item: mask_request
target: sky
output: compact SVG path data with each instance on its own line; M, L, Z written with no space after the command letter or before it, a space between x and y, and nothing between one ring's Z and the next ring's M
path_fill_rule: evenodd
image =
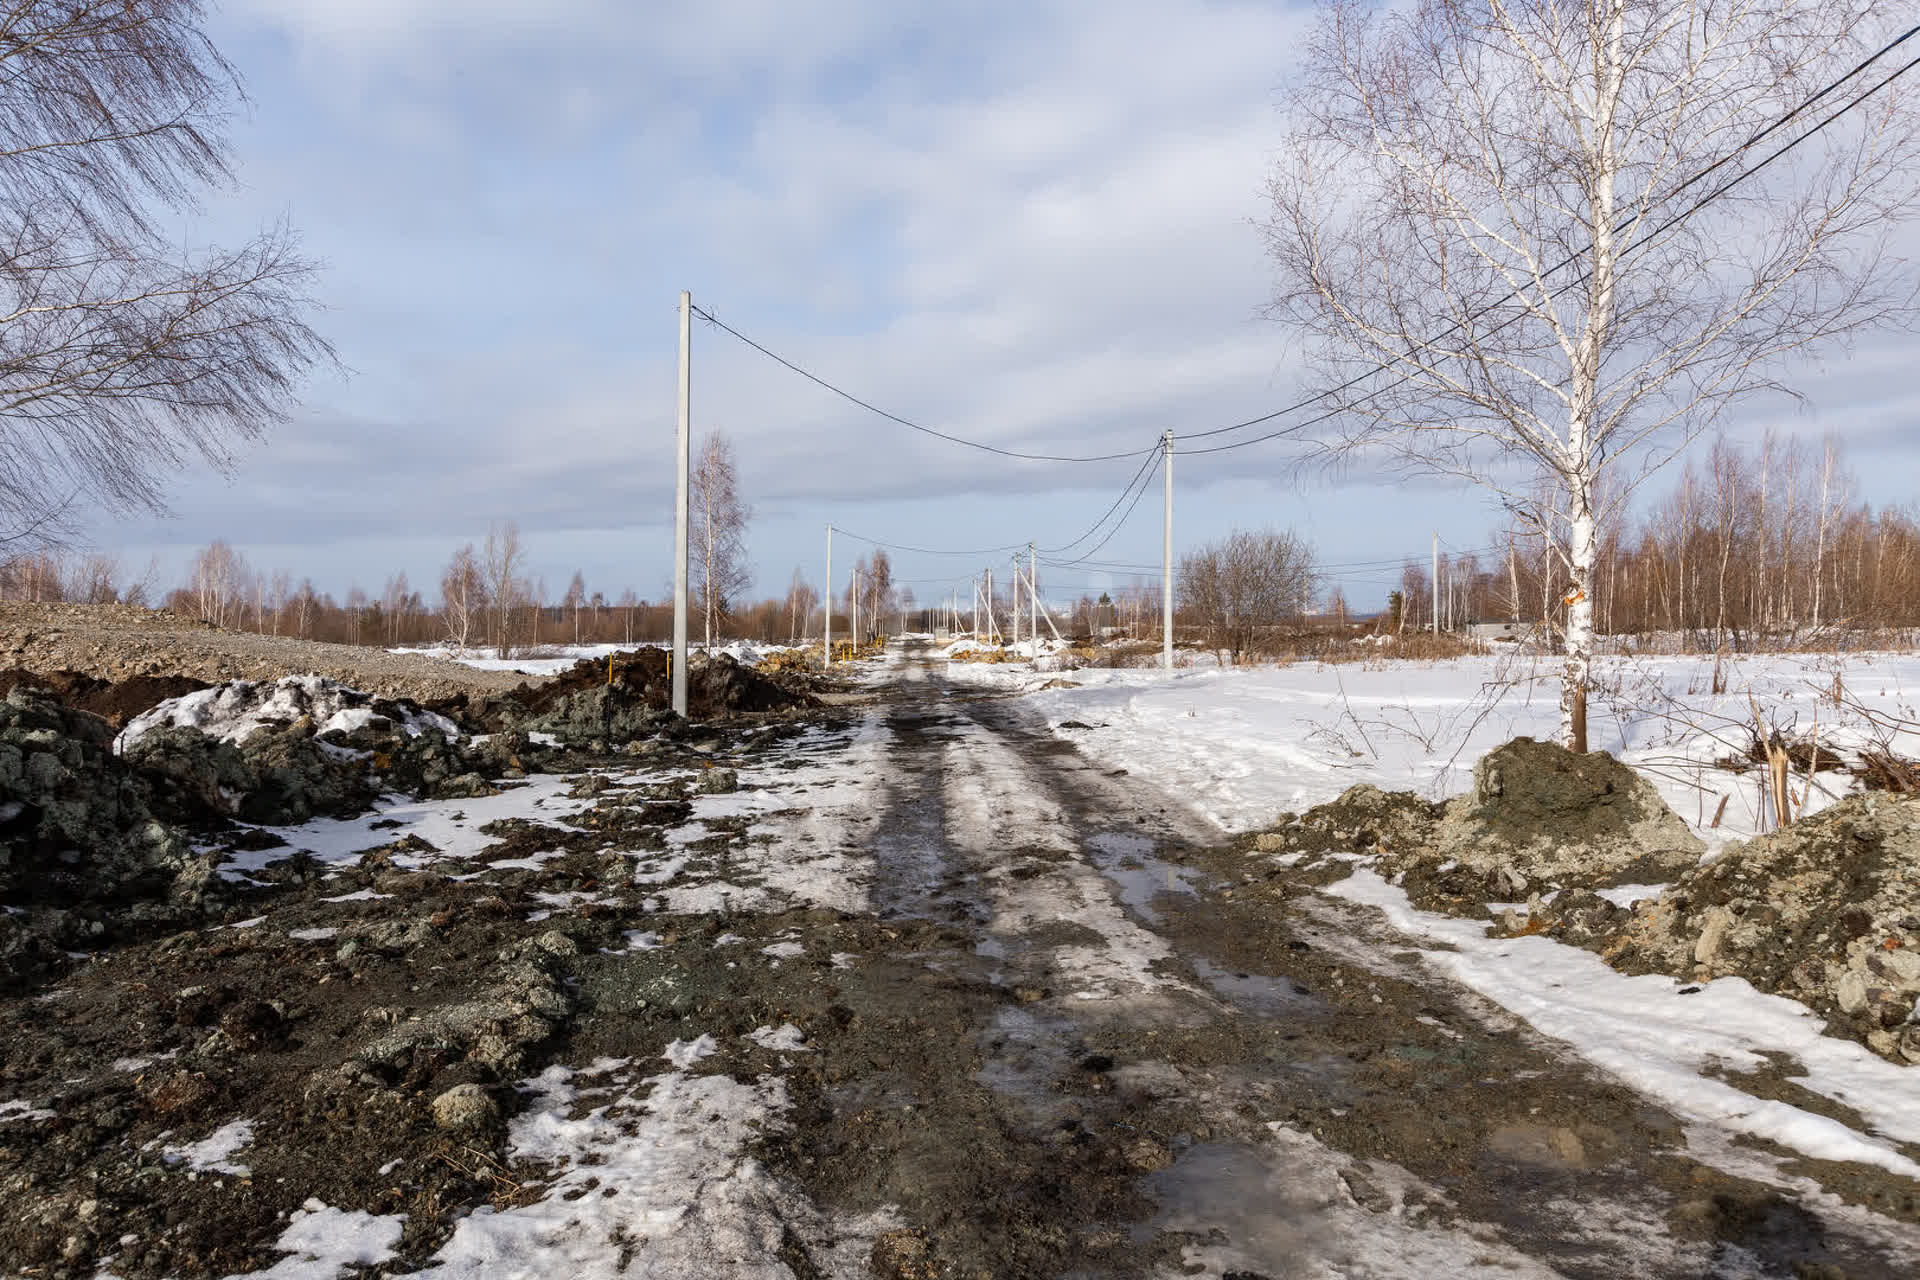
M877 0L715 0L686 6L613 0L226 0L209 32L245 79L250 101L232 125L239 189L209 198L182 233L192 241L231 241L285 217L325 267L314 289L343 370L314 379L293 419L244 452L229 476L198 468L177 477L168 518L95 519L93 546L178 582L195 548L224 537L259 567L340 594L402 570L430 596L452 551L513 519L552 598L579 569L590 589L660 598L670 583L678 296L859 397L922 424L1012 450L1083 455L1122 452L1269 412L1298 394L1297 347L1262 311L1273 284L1259 229L1265 179L1285 127L1279 96L1309 17L1302 5L1181 0L1047 0L911 6ZM866 537L937 551L1070 543L1117 499L1138 464L1013 461L931 439L857 409L698 320L693 331L693 428L727 432L740 462L757 594L782 594L796 569L820 583L831 522L838 587ZM1501 516L1480 494L1441 483L1297 471L1277 445L1175 460L1175 553L1239 528L1288 527L1308 539L1357 609L1380 604L1403 557L1483 545ZM1797 376L1806 401L1751 404L1732 429L1842 434L1869 501L1909 502L1918 472L1907 334L1893 334ZM1042 569L1051 599L1123 585L1160 562L1163 505L1157 480L1096 560L1122 568ZM931 602L1008 554L893 554L896 577Z

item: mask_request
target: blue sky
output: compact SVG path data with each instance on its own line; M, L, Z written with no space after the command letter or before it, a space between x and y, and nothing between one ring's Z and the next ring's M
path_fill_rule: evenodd
M400 570L429 587L454 548L513 517L553 595L578 568L593 588L659 596L669 576L677 291L760 341L895 413L1006 448L1079 454L1146 447L1159 435L1237 422L1291 400L1297 389L1285 334L1258 315L1271 283L1257 229L1265 171L1284 126L1275 103L1305 21L1299 5L1166 0L905 5L868 0L722 0L690 6L611 0L227 0L212 34L246 78L253 103L233 128L241 190L212 200L184 235L227 240L284 215L323 261L321 324L351 375L315 382L296 418L246 454L231 478L194 471L179 478L170 520L98 521L93 542L137 567L156 554L174 579L195 547L225 536L262 569L284 568L338 594ZM1016 463L929 440L860 413L704 325L695 328L695 425L733 436L756 517L749 538L762 593L781 593L795 567L820 580L826 523L911 545L961 548L1075 538L1118 494L1133 466ZM1176 548L1244 527L1293 526L1338 564L1423 554L1434 528L1454 547L1476 547L1499 517L1478 494L1436 485L1289 480L1284 453L1272 446L1177 462ZM1881 503L1913 497L1915 432L1904 335L1889 335L1800 380L1807 405L1751 405L1737 429L1843 430L1866 497ZM1159 561L1158 483L1100 559L1130 564ZM928 600L986 560L899 554L895 571ZM1394 572L1342 572L1355 606L1377 604ZM1042 578L1061 597L1128 579L1075 569ZM839 544L836 578L860 548Z

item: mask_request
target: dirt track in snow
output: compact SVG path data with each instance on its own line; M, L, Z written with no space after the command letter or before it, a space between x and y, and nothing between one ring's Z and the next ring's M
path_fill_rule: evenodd
M1731 1173L1771 1158L1679 1122L1432 973L1374 917L1214 835L1151 778L1101 771L1009 698L951 686L923 652L898 652L869 705L826 713L820 725L716 730L644 766L610 760L579 785L553 778L483 803L396 806L382 818L288 830L321 864L292 866L277 848L250 852L229 927L110 950L52 989L4 1002L0 1048L0 1272L53 1277L218 1276L269 1267L322 1221L356 1225L375 1274L768 1277L1264 1276L1893 1277L1913 1274L1920 1252L1913 1184L1853 1168L1782 1164L1837 1193L1815 1197ZM462 1085L482 1090L502 1113L465 1131L435 1125L432 1102ZM224 1171L176 1154L248 1124ZM709 763L739 769L740 792L709 796L697 786Z

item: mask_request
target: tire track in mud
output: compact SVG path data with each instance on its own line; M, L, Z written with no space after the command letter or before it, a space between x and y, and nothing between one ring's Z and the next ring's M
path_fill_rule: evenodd
M1468 994L1449 989L1353 909L1316 896L1305 914L1268 886L1237 883L1248 865L1148 780L1105 774L1003 695L955 695L917 654L912 666L875 711L891 742L869 849L873 911L880 919L937 926L939 942L887 957L869 971L854 1017L899 1018L892 999L917 1001L918 1043L859 1084L816 1099L795 1148L815 1147L793 1172L826 1204L868 1211L888 1196L913 1227L898 1256L876 1248L878 1275L1243 1275L1891 1276L1907 1273L1868 1225L1859 1236L1766 1188L1689 1160L1679 1124L1628 1090L1604 1080Z

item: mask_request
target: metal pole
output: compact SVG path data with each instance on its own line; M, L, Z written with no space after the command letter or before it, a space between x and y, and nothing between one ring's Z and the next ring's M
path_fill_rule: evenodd
M677 481L675 514L674 599L673 642L671 678L671 708L683 718L688 713L688 580L689 558L691 422L690 417L691 374L690 347L691 296L689 291L682 290L679 301L679 345L677 435Z
M832 649L832 588L831 584L832 546L833 527L829 522L827 530L826 573L825 589L823 593L825 616L824 620L825 642L823 665L830 668L833 660Z
M1169 429L1163 437L1164 471L1163 589L1163 669L1170 673L1173 669L1173 580L1172 557L1173 521L1173 461L1174 433Z

